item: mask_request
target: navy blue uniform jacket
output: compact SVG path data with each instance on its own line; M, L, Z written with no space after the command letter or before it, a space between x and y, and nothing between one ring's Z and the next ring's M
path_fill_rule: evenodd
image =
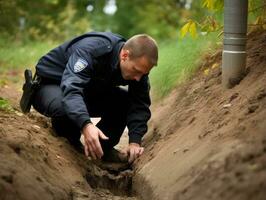
M44 79L54 80L59 83L63 93L63 105L69 118L77 124L81 130L86 123L90 122L90 116L83 98L83 94L84 90L91 80L104 86L111 86L116 87L120 85L128 85L128 90L130 98L130 106L127 118L127 126L129 130L129 142L133 142L140 143L142 137L147 131L147 122L150 118L151 115L149 107L151 103L149 93L150 88L148 75L144 75L139 82L135 81L127 81L122 78L119 63L119 53L126 40L119 35L111 33L103 32L91 32L75 38L55 48L41 58L37 64L36 69L37 74Z

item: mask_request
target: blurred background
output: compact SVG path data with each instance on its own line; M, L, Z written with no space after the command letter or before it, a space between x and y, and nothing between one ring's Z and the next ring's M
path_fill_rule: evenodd
M23 71L26 67L33 69L40 56L48 52L51 48L55 47L64 41L83 33L90 31L111 31L122 35L127 38L135 34L142 33L147 33L153 37L158 41L160 49L158 67L151 74L151 80L155 96L161 97L167 94L177 84L188 78L199 64L201 55L208 53L214 52L214 49L221 46L223 21L223 0L148 0L144 1L138 0L44 0L40 1L36 0L0 0L0 78L2 86L9 81L18 82L23 78ZM255 23L265 10L264 0L250 0L250 9L249 20ZM262 6L263 9L255 9Z
M44 0L40 1L32 0L8 0L10 1L1 0L1 19L0 23L1 33L16 40L38 39L47 40L64 40L78 34L93 30L100 31L108 31L117 32L126 37L129 37L134 34L141 32L145 32L152 35L158 39L167 39L176 37L178 28L187 21L189 17L199 18L206 15L207 10L201 9L202 1L184 0L148 0L144 1L138 0L127 1L123 0Z

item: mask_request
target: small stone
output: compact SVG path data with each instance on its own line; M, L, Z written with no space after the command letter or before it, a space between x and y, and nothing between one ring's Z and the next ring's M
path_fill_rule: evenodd
M16 115L21 117L22 115L23 117L23 113L16 111L15 112Z
M210 67L213 69L219 67L219 63L215 63Z
M37 125L32 125L32 127L39 130L41 128Z
M232 106L232 104L231 103L223 105L223 108L228 108Z

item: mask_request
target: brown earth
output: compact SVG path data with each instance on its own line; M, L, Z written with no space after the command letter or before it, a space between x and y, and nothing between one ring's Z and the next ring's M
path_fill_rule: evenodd
M221 50L203 59L202 66L191 80L180 86L167 98L153 106L153 116L150 122L150 131L145 137L144 144L146 148L144 154L134 165L134 172L127 167L120 172L119 168L104 166L94 163L72 148L66 140L53 134L49 120L33 111L30 115L24 115L19 111L18 102L21 92L18 85L8 84L0 88L0 97L10 100L14 111L0 111L0 200L15 199L27 200L36 199L73 199L77 200L94 199L138 199L132 196L131 185L134 189L133 194L137 193L139 198L146 199L257 199L265 199L266 193L266 32L253 32L249 37L247 49L248 53L247 63L248 73L240 84L229 90L221 89L221 71L219 67L221 63ZM133 184L130 179L134 173Z
M10 84L0 88L0 96L10 101L14 111L8 111L0 110L0 200L34 200L38 199L47 200L51 199L74 200L93 200L97 199L110 200L108 199L119 200L125 199L132 200L137 199L131 195L132 173L132 168L127 165L119 165L93 162L77 151L62 137L57 137L51 127L50 121L33 110L30 115L24 115L20 112L18 101L21 95L17 85ZM121 139L125 144L126 135ZM123 143L118 146L120 149L124 147Z
M145 138L146 153L138 163L136 174L133 179L133 187L143 199L216 199L234 199L245 200L266 198L266 31L249 33L247 49L247 74L240 84L229 90L223 89L221 83L221 60L221 51L206 57L200 69L192 79L176 89L170 96L154 108L153 117L150 123L150 131Z

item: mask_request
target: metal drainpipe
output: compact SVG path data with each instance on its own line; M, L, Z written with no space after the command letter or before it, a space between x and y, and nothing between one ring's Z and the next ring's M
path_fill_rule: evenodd
M222 58L222 84L224 88L231 88L235 85L238 84L245 75L246 63L246 44L247 22L248 0L224 0L224 42Z

